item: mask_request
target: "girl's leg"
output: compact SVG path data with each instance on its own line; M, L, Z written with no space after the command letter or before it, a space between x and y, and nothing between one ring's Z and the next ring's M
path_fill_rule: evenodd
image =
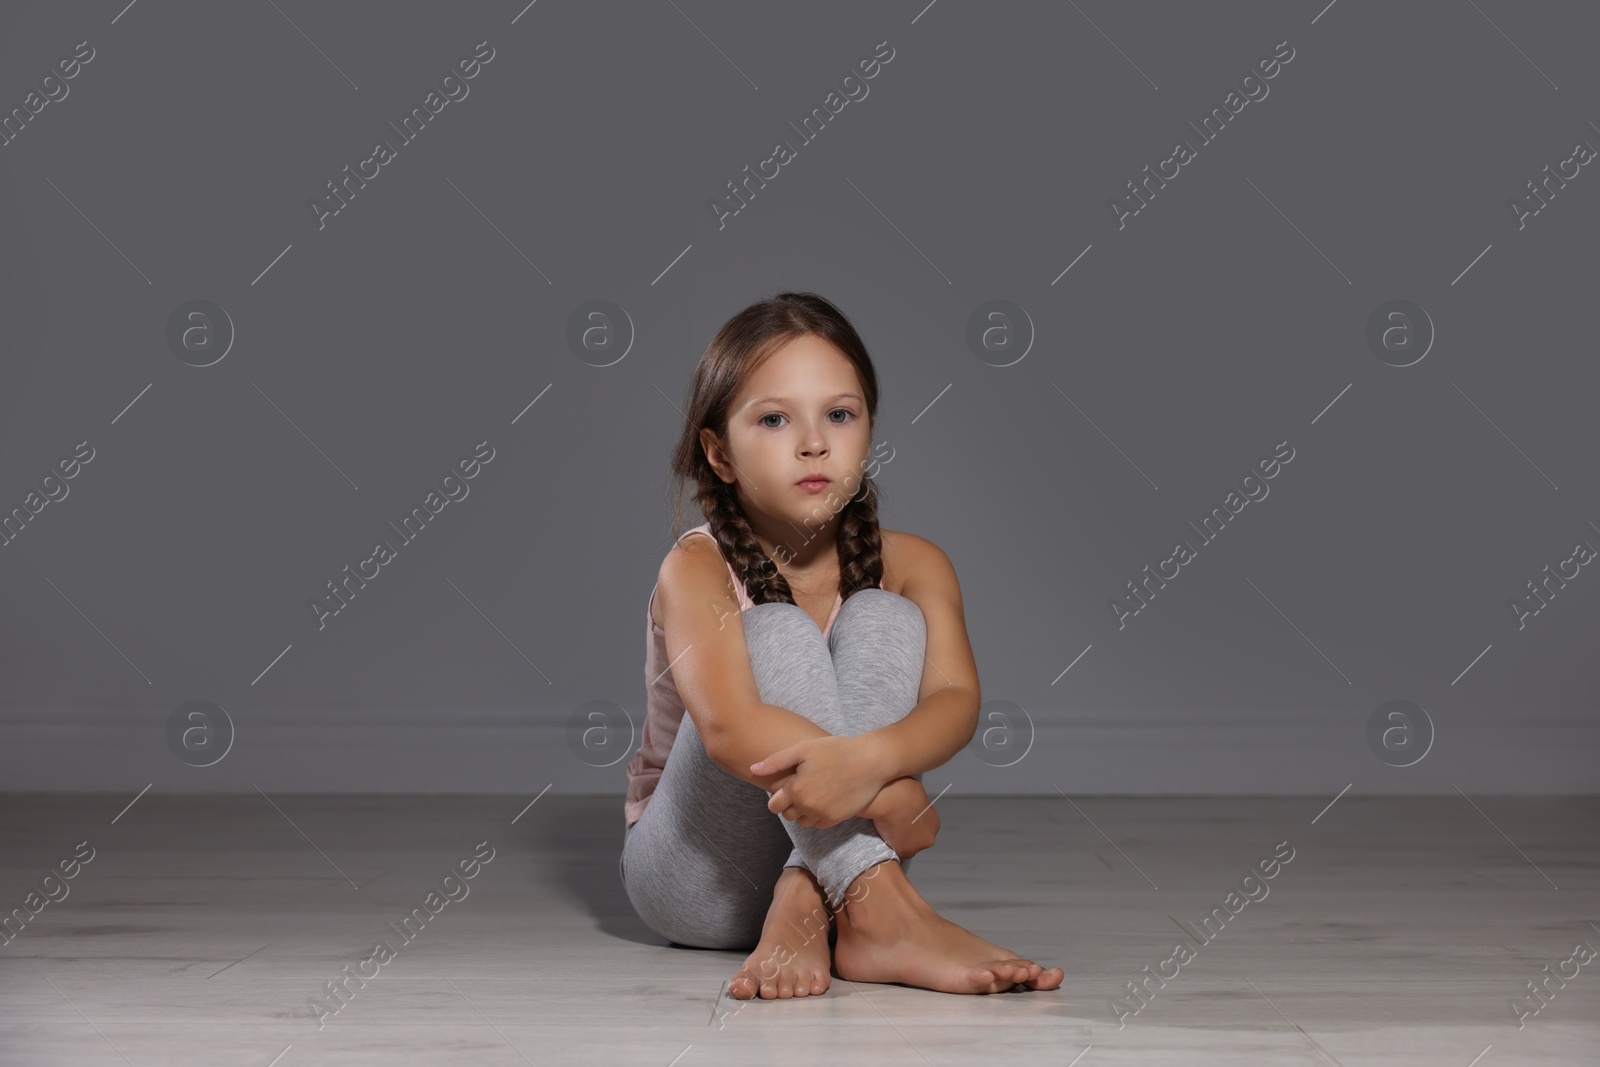
M920 609L906 598L882 589L863 589L852 595L841 607L824 645L814 622L798 606L782 604L758 605L744 613L764 612L756 627L746 629L753 662L766 662L770 668L756 673L764 702L794 708L782 698L798 672L822 672L831 664L838 696L837 705L827 701L807 717L836 736L854 736L902 719L916 704L923 671L927 628ZM825 829L800 827L786 820L781 821L796 845L784 866L803 866L811 870L822 887L829 907L837 911L851 882L868 867L899 855L880 838L870 821L856 817ZM800 652L789 657L769 654L785 648ZM904 869L910 860L899 860Z
M709 758L691 718L686 713L645 814L627 831L620 868L630 901L646 924L673 942L712 948L744 948L756 945L782 866L804 866L815 872L835 910L856 875L876 863L897 857L865 820L853 819L826 829L798 827L767 810L767 792L732 775ZM922 668L926 628L920 612L910 601L881 589L857 591L841 608L826 643L806 612L792 604L758 604L741 614L752 670L763 701L793 710L834 734L854 735L901 718L914 705Z
M940 917L905 877L906 860L858 869L860 883L871 882L871 892L858 893L835 911L838 935L832 960L838 975L852 981L891 982L955 993L998 992L1021 983L1035 989L1055 989L1062 983L1063 971L1026 960ZM858 639L851 629L839 630L845 610L862 592L845 605L830 637L840 639L835 651L841 689L855 688L869 722L879 726L901 718L916 702L923 666L926 633L915 625L923 621L916 605L886 593L867 602L870 612L851 622L874 627L870 636Z
M685 714L645 813L626 832L620 864L625 890L637 914L653 930L677 944L714 949L749 949L757 944L790 841L778 816L767 810L768 794L758 787L733 776L710 758L690 715Z

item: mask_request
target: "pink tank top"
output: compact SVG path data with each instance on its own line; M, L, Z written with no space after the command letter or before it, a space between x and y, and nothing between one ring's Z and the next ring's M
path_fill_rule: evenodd
M669 669L664 631L654 623L652 614L655 591L653 587L647 607L647 652L645 666L647 706L642 733L642 744L627 767L628 785L625 804L625 829L632 826L641 816L655 788L686 710ZM724 559L738 599L741 613L754 605L733 567ZM822 634L826 637L842 605L842 597L837 597ZM708 522L684 532L680 539L699 533L713 539Z

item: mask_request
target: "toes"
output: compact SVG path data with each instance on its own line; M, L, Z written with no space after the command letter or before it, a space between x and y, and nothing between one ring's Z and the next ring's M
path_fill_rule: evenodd
M1006 991L1013 987L1017 980L1004 970L998 969L992 965L982 969L982 973L993 975L983 991L991 994Z
M1008 974L999 975L1002 979L1008 976L1013 984L1024 984L1036 990L1044 990L1058 988L1064 978L1064 971L1058 967L1047 968L1036 962L1019 957L998 961L987 966L998 973L1002 966L1009 965Z
M1044 970L1028 983L1035 989L1044 990L1054 989L1059 987L1064 978L1064 971L1056 966Z
M729 993L737 999L746 1000L756 996L758 989L753 977L741 969L729 983Z
M993 961L985 965L985 969L994 975L994 988L990 991L1002 991L1007 990L1020 983L1028 983L1035 979L1038 973L1032 969L1038 966L1030 961L1019 958L1013 958Z

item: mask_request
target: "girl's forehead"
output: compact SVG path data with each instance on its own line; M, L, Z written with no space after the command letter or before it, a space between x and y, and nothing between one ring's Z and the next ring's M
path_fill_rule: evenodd
M734 401L736 407L757 398L774 397L798 401L815 398L831 398L841 392L861 393L860 379L853 364L844 354L822 339L808 336L793 341L773 351L756 366L744 383Z

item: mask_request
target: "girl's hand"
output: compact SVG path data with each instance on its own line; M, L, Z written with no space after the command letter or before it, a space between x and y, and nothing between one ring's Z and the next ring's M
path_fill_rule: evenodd
M901 777L887 784L860 815L871 820L880 837L904 860L933 845L941 822L920 781L913 777Z
M794 773L778 781L770 795L768 809L801 826L827 828L857 815L879 793L885 782L881 769L884 741L868 733L854 736L830 736L803 741L776 752L750 767L753 774L764 775L794 768Z

